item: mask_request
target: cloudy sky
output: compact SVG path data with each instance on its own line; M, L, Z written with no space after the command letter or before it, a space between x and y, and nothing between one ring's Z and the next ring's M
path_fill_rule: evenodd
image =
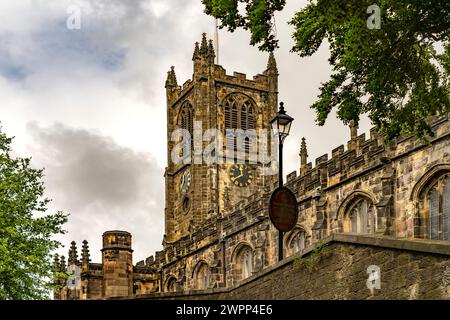
M204 14L200 0L0 0L0 118L2 130L15 138L13 148L18 156L32 156L34 166L46 168L47 196L53 199L51 210L61 210L71 215L66 228L69 233L61 239L66 246L61 252L66 254L68 245L72 239L79 243L86 238L90 243L93 261L100 262L101 235L105 230L120 229L132 232L136 262L161 249L164 215L163 171L166 164L166 113L164 81L171 65L175 66L178 80L181 84L192 76L192 53L194 42L200 40L203 31L213 38L214 20ZM300 139L304 136L307 140L310 161L348 140L349 131L332 116L325 127L316 127L314 112L308 107L315 101L320 83L327 80L331 70L327 62L328 52L326 44L311 58L301 58L290 52L292 28L286 23L307 1L289 1L286 9L276 17L280 48L276 53L280 74L280 100L284 101L289 114L296 119L285 147L285 174L298 169ZM265 70L268 55L249 45L249 36L244 30L230 34L223 30L220 34L220 63L230 75L235 71L246 73L250 77ZM75 7L81 11L81 29L67 29L67 22ZM361 131L368 131L369 125L366 121L361 124Z

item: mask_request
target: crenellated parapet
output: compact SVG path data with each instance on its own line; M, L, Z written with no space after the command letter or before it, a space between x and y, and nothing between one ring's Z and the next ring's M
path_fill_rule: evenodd
M230 76L223 67L219 65L211 65L211 74L214 78L213 81L217 86L224 85L228 85L262 91L269 93L269 76L264 74L258 74L249 79L245 73L235 72ZM186 80L183 85L170 87L169 101L169 105L174 105L192 90L196 81L206 80L209 75L205 74L200 74L198 78L196 78L194 73L194 79ZM175 72L173 66L170 72L169 70L169 77L174 78ZM175 82L172 80L167 80L171 83Z
M366 139L366 134L356 135L355 127L351 127L351 139L347 144L347 148L342 145L332 150L330 159L327 153L315 159L314 165L310 162L306 162L307 157L306 144L304 139L302 139L300 155L301 159L300 175L295 171L287 175L287 185L291 187L299 193L302 194L312 191L319 187L323 189L330 188L365 171L379 167L394 159L398 158L417 148L425 146L424 142L417 138L410 136L403 136L386 144L381 136L377 132L375 128L370 129L370 137ZM433 119L432 123L437 138L448 130L449 130L446 116Z
M200 82L209 79L219 86L222 84L225 85L240 86L244 88L262 91L269 93L278 91L278 71L274 55L270 53L267 68L263 73L255 75L251 78L247 78L246 74L238 72L234 72L231 74L227 74L226 70L220 65L214 63L215 55L215 51L212 40L207 40L206 34L203 34L201 44L197 43L195 44L193 56L194 69L193 78L188 80L181 85L178 85L175 72L174 67L169 70L166 82L166 87L169 105L173 105L191 91L196 82Z

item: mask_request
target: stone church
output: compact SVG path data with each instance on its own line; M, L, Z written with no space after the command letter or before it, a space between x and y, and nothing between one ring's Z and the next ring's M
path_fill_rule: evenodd
M326 154L309 163L306 139L299 140L299 169L287 176L285 185L296 194L298 206L298 222L293 230L283 235L285 261L278 261L278 233L268 217L268 199L277 185L277 175L262 175L258 167L266 164L245 162L247 150L240 164L230 163L202 164L169 161L176 142L172 140L172 132L180 127L193 134L194 122L201 121L203 129L216 128L225 133L227 129L257 130L270 129L270 121L278 109L278 70L274 55L270 54L266 70L250 79L238 71L229 76L223 67L216 64L213 45L204 34L201 43L196 43L193 55L193 77L182 85L178 83L173 66L169 71L165 85L167 96L167 140L168 164L165 171L165 232L162 251L134 264L132 257L132 235L124 231L108 231L103 234L102 263L90 262L88 242L84 241L79 259L76 244L72 243L68 257L55 258L55 270L71 273L69 280L55 279L60 288L54 292L55 299L163 298L235 298L304 298L371 298L365 282L368 264L376 264L380 268L382 285L391 289L382 298L450 298L450 123L447 116L431 119L435 136L426 144L412 137L405 136L386 144L374 129L369 137L357 134L357 124L350 125L350 141L332 150L331 157ZM298 261L317 253L325 242L331 249L331 256L318 263L320 272L310 273ZM387 282L390 276L396 284ZM405 283L397 289L397 282ZM235 143L227 138L226 144Z

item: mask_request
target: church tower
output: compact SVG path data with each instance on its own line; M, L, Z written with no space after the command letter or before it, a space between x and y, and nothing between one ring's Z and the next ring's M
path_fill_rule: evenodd
M266 70L250 79L244 74L236 72L232 75L228 75L222 66L215 64L215 52L212 40L208 41L204 33L200 44L196 42L193 55L193 77L182 85L178 85L174 67L171 67L166 80L167 110L167 146L168 164L165 171L165 244L169 244L195 231L207 220L215 216L222 216L231 213L235 204L257 192L273 186L277 179L277 175L263 175L260 170L261 162L250 162L250 151L255 150L258 158L260 150L257 140L245 135L240 138L228 133L232 130L259 133L265 130L270 140L270 119L276 114L278 99L278 72L274 54L270 54ZM210 163L204 159L213 141L204 135L208 129L217 129L222 135L222 143L211 154L224 160ZM183 129L192 137L191 141L173 133L178 129ZM237 152L239 143L243 146L243 152ZM173 161L174 156L184 161ZM178 148L181 142L185 146L183 149ZM254 144L258 145L257 149L251 149ZM236 151L230 156L229 149ZM270 153L270 142L266 153ZM222 159L228 155L228 160Z

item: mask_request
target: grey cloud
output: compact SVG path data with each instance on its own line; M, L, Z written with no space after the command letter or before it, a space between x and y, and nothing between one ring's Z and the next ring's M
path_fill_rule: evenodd
M74 236L80 241L85 238L98 245L102 232L112 228L124 229L133 233L135 240L135 248L139 256L143 257L151 253L151 249L156 250L162 238L162 230L164 193L162 171L151 156L117 145L112 139L91 131L69 128L59 123L47 128L41 128L37 123L28 123L27 128L34 144L30 148L36 166L45 165L46 183L49 197L53 198L52 207L71 213L68 225L69 236L63 241L67 242ZM150 246L146 241L150 239L154 242Z

